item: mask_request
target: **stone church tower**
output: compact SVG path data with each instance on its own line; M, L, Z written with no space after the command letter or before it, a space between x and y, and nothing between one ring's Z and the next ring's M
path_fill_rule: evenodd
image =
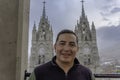
M49 61L53 56L54 55L53 52L53 33L52 28L47 17L46 18L45 5L45 0L43 3L43 12L41 17L40 20L38 28L38 30L36 30L36 26L35 22L33 27L32 34L32 41L31 54L30 59L29 72L33 71L34 68L39 65Z
M81 64L82 64L88 67L94 72L96 72L97 68L99 65L99 57L97 45L96 36L96 31L95 26L93 21L91 27L90 28L89 23L86 15L85 14L83 2L84 2L83 0L81 1L82 3L82 10L81 14L80 19L81 20L77 21L77 25L75 27L75 32L78 36L79 41L79 45L80 49L77 56Z

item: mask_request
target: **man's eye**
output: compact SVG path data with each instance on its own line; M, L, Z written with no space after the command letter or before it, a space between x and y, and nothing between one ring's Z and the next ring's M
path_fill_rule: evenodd
M59 45L65 45L65 43L59 43Z
M74 44L70 44L70 46L74 47L76 45Z

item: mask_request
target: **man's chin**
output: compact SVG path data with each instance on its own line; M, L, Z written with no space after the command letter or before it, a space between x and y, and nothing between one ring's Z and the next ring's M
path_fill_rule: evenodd
M65 59L61 61L64 63L70 63L72 61Z

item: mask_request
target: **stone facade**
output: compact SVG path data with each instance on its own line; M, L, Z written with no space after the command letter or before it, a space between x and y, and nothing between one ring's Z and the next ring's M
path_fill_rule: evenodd
M41 19L40 17L39 27L38 25L38 30L36 30L36 26L35 22L34 25L32 33L32 43L31 54L30 59L29 72L32 72L35 67L39 65L47 62L50 61L53 56L53 33L52 28L47 17L46 18L45 6L45 2L43 2L43 11Z
M82 64L88 67L94 72L96 72L96 71L99 66L99 58L97 45L96 36L96 31L95 26L93 21L92 25L90 30L90 28L88 20L85 14L84 8L83 1L81 1L82 3L82 11L81 15L80 20L75 27L75 32L78 36L79 41L79 45L80 49L77 55L78 58L81 63ZM41 17L39 25L38 30L36 30L36 24L34 24L32 35L32 44L30 60L30 65L29 70L30 72L38 65L46 62L50 60L53 55L53 46L52 48L53 42L53 35L52 28L49 23L48 18L46 18L45 7L45 3L44 1L43 12L42 17Z
M81 20L77 21L77 25L75 27L75 32L78 36L79 42L78 40L79 48L80 48L77 56L81 64L82 64L88 67L94 72L96 72L96 71L99 66L99 57L97 45L96 36L96 31L95 27L94 22L92 22L91 29L90 28L88 20L86 15L85 14L83 2L82 0L82 10L81 14L80 19Z

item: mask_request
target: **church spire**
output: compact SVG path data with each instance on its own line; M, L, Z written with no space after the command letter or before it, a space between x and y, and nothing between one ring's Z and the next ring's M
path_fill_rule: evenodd
M36 31L36 25L34 20L33 32L34 31Z
M82 6L82 17L85 17L84 5L83 2L84 4L84 0L81 0Z
M45 7L45 2L46 4L45 0L43 2L43 11L42 16L44 20L46 16Z

